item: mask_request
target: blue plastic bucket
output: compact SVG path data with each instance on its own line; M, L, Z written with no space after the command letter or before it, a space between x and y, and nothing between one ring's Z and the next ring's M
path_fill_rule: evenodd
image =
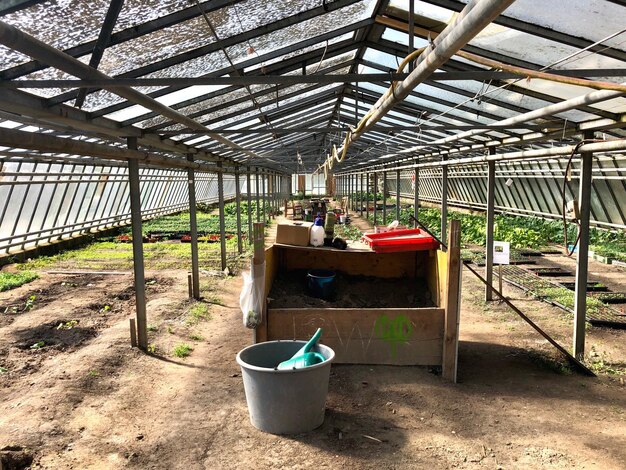
M335 272L330 270L322 269L313 269L308 271L307 276L307 283L309 294L314 297L325 299L330 298L334 293L334 288Z

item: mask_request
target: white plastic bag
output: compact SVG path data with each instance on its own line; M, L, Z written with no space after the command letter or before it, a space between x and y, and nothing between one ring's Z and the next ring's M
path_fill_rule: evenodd
M251 269L250 273L246 272L242 272L243 280L243 284L240 296L240 306L243 316L243 324L248 328L255 328L262 322L264 306L265 274L265 262L259 265L251 264Z

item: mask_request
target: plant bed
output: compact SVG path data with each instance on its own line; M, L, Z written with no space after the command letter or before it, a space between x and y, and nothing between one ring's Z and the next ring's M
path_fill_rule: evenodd
M592 292L591 295L601 301L608 304L615 304L626 303L626 292Z
M540 267L536 268L528 268L530 271L539 276L555 277L566 276L571 276L571 272L563 269L559 267Z
M608 291L608 287L601 283L592 281L587 281L587 292L604 292ZM575 282L566 281L564 282L559 282L562 286L570 290L575 290Z

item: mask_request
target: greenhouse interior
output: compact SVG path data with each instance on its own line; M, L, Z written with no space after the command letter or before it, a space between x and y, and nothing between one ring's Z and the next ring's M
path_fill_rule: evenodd
M26 469L451 468L527 469L624 468L626 423L626 1L620 0L35 0L0 1L0 470Z

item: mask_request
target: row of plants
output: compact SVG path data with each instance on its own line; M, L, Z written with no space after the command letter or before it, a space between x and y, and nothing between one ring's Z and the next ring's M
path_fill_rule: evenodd
M0 272L0 292L6 291L20 286L27 283L31 282L39 277L35 272L29 271L21 271L16 273L4 272Z
M177 233L185 233L189 231L189 212L185 211L179 213L156 218L143 223L142 230L145 237L149 234L162 233L168 234ZM196 220L199 233L212 234L220 234L220 222L219 215L215 214L214 208L204 205L198 205L198 209L196 213ZM224 210L225 215L224 220L226 234L237 234L237 205L233 202L225 205ZM248 206L247 201L242 201L240 205L242 225L247 225L247 220ZM252 213L252 219L256 221L257 213L257 206L256 202L252 202L250 206ZM122 231L128 240L121 241L130 241L128 235L131 231L131 227L126 227ZM267 203L265 206L265 218L270 214L270 207ZM261 206L261 216L263 216L262 204Z
M564 243L563 225L561 221L544 219L540 218L497 214L494 219L494 239L509 242L513 248L535 248ZM590 232L590 248L600 255L626 261L626 232L613 232L592 228ZM448 220L459 220L461 224L461 230L462 242L468 244L484 245L486 241L486 216L481 214L472 214L450 211L448 215ZM438 238L441 233L441 211L433 208L419 208L419 221L427 226ZM413 226L412 216L413 208L403 208L400 213L400 223L409 226ZM576 224L568 224L568 240L571 244L576 239L577 229ZM395 211L387 214L386 224L395 220Z

